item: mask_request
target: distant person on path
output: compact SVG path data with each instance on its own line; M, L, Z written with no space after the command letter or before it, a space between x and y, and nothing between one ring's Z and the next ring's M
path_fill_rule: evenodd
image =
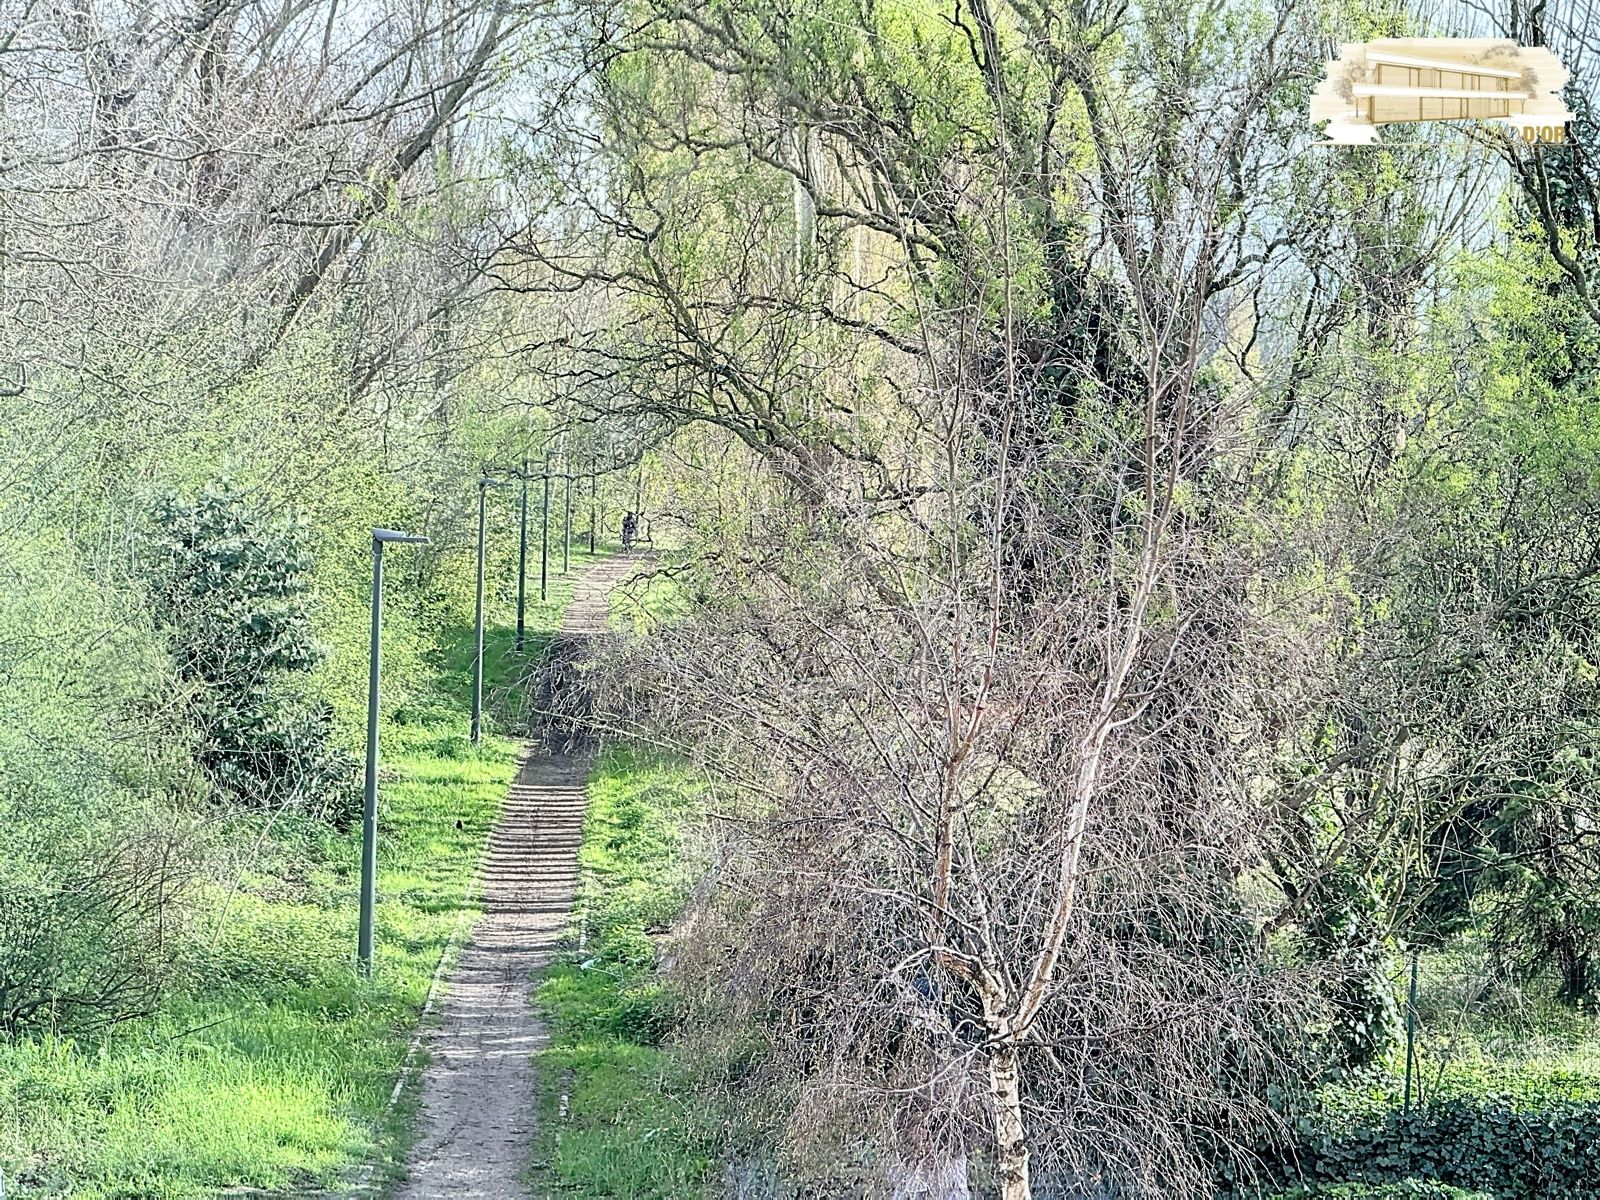
M624 552L631 551L637 529L637 515L630 511L624 515L621 527L621 545Z

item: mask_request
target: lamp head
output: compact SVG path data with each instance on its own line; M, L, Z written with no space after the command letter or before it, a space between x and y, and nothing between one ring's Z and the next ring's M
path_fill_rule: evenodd
M374 528L371 533L376 543L428 544L431 540L426 536L410 534L393 530Z

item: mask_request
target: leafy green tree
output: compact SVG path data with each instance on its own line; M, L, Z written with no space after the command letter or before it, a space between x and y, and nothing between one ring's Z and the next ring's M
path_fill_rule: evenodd
M148 580L156 620L166 629L178 676L185 686L188 711L199 740L199 761L212 782L224 792L252 805L311 807L336 816L345 812L355 773L354 757L333 743L331 707L293 691L292 681L317 665L322 654L312 635L312 559L303 522L295 515L275 516L226 481L204 489L191 501L171 493L158 497L152 506Z

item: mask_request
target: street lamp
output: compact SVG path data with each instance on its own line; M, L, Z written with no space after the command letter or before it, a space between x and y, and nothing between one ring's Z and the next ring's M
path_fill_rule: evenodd
M596 552L596 544L598 515L597 496L598 476L599 470L597 457L591 456L590 468L591 472L590 477L591 484L589 512L589 551L592 557Z
M477 565L476 578L475 650L470 740L475 746L481 742L484 633L485 566L486 548L486 493L489 487L504 486L501 482L483 475L478 481Z
M548 600L548 583L550 516L551 496L550 455L547 449L543 463L543 494L540 573L540 594L542 602Z
M528 460L524 458L520 475L519 542L515 651L522 654L525 644L525 609L526 587L527 544L528 464Z
M564 482L563 529L563 549L561 574L569 574L572 533L572 478L570 466L564 456L563 461Z
M362 855L358 944L358 960L362 974L369 977L372 973L376 861L379 692L381 656L381 620L383 585L383 548L386 543L426 544L429 538L375 527L372 531L373 547L373 567L371 601L371 626L365 780L362 827Z

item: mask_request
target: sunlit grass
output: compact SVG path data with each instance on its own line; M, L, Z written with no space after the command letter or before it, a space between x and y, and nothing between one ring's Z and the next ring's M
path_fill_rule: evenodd
M385 1110L436 965L463 912L466 888L514 767L514 746L494 737L472 752L450 725L395 731L380 819L376 970L369 982L355 972L359 833L330 836L280 819L266 868L253 870L239 891L214 884L206 907L223 916L215 928L199 927L183 990L156 1019L123 1027L98 1044L46 1041L0 1045L0 1153L15 1195L71 1195L83 1197L200 1197L234 1185L277 1190L331 1183L342 1168L367 1157L392 1164L402 1147ZM316 859L309 867L302 857L314 841ZM252 822L240 819L238 833L248 835Z
M360 828L339 831L305 817L240 814L216 830L215 841L231 853L195 900L190 948L177 992L156 1017L125 1025L98 1041L0 1040L0 1164L8 1197L145 1198L171 1200L214 1196L225 1189L311 1191L338 1183L356 1164L371 1163L379 1180L394 1175L406 1149L405 1106L391 1113L389 1102L437 964L458 924L474 910L466 893L515 767L516 746L491 732L477 748L467 738L471 644L456 637L438 656L439 686L434 700L401 713L383 732L375 973L366 981L355 970ZM531 655L555 626L586 555L574 555L572 576L554 578L550 601L528 607ZM512 630L498 627L488 640L485 671L494 687L513 677Z
M716 1114L697 1101L676 1057L658 1044L671 1023L671 999L652 975L653 933L669 923L683 903L686 880L679 833L697 792L694 778L678 766L614 745L601 755L592 774L581 855L583 874L575 919L587 932L582 953L574 949L543 975L536 1001L551 1023L552 1045L540 1054L541 1118L533 1173L536 1195L682 1199L706 1193L712 1164Z

